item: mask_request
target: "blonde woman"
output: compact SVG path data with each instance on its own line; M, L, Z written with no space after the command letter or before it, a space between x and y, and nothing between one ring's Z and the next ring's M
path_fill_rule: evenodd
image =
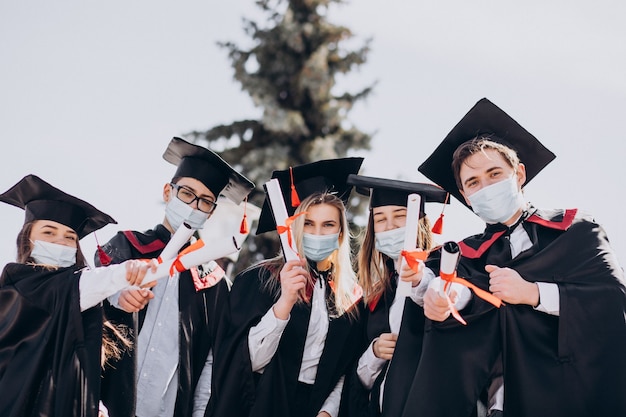
M289 171L275 171L273 177L279 178L288 208L294 219L291 228L294 237L293 246L303 259L285 262L282 255L249 268L236 277L230 295L230 335L217 353L216 364L229 364L227 369L217 369L214 390L206 415L337 417L340 409L345 375L355 360L362 342L362 331L357 310L360 298L356 277L351 264L349 232L345 206L351 189L345 182L348 173L357 173L362 161L361 157L321 161L296 167ZM266 203L260 218L257 234L276 229ZM295 209L290 191L292 184L301 203Z

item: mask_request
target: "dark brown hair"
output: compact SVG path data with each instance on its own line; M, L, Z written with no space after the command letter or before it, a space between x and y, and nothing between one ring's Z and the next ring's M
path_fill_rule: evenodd
M35 221L28 222L24 224L21 230L18 234L16 242L17 246L17 262L22 264L31 263L36 263L34 259L31 257L32 245L30 237L33 225ZM77 239L76 244L77 251L76 254L76 265L79 269L87 266L86 260L80 248L79 242Z
M519 158L515 150L507 146L490 139L490 137L481 135L461 144L454 152L452 160L452 169L457 186L460 190L464 190L460 180L460 170L463 163L471 156L479 152L484 152L487 150L496 150L513 169L517 168L520 162Z

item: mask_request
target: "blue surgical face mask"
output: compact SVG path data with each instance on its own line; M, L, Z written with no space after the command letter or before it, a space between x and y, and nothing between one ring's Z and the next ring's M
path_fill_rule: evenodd
M319 262L329 257L333 252L339 248L339 233L326 235L317 235L306 233L303 234L303 248L305 256L308 260Z
M518 189L517 176L513 175L509 178L481 189L468 197L472 209L481 219L490 224L501 223L511 219L519 209L523 207L525 202L521 190Z
M76 258L77 248L67 246L43 241L37 240L31 242L33 246L30 256L34 259L37 264L51 265L61 267L68 267L74 265L76 262Z
M193 208L180 200L173 194L171 194L171 198L166 205L165 211L165 215L174 232L181 226L183 222L188 224L192 229L196 230L201 229L208 218L209 214Z
M404 247L405 231L405 227L401 227L381 232L375 232L375 248L380 252L395 260L399 258L400 254Z

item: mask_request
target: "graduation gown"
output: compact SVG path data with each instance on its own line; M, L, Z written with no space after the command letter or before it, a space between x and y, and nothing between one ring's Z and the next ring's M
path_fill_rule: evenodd
M339 379L352 366L363 346L362 328L357 316L350 318L348 313L336 318L331 317L325 344L307 407L295 409L294 402L311 310L309 304L297 303L292 309L289 321L281 337L277 351L262 373L252 372L248 343L248 334L251 327L256 326L277 300L265 287L265 281L271 279L268 271L257 266L241 273L235 280L230 293L229 330L225 340L215 357L214 377L211 397L205 416L273 417L316 416L325 401L336 385ZM327 285L327 300L333 295ZM353 308L363 303L358 302Z
M404 306L403 317L394 352L393 359L385 364L377 378L371 390L364 387L357 374L351 378L350 391L350 415L354 417L369 416L373 417L382 416L397 416L402 412L420 356L422 344L425 318L423 308L407 297ZM368 350L372 341L383 333L390 333L389 316L391 306L395 298L398 276L395 271L390 279L390 284L378 300L371 301L367 308L365 314L367 345ZM379 406L380 388L386 374L385 380L382 413Z
M533 214L522 224L532 240L532 247L504 263L497 260L499 247L509 243L502 241L503 231L488 227L485 233L465 239L461 244L462 257L458 269L458 276L465 278L484 289L488 289L489 278L483 267L489 263L514 269L527 281L556 283L559 289L560 315L556 316L534 310L531 306L507 304L498 309L474 296L472 301L461 313L468 324L464 326L450 318L440 323L427 321L422 357L411 390L411 395L405 407L404 416L468 416L479 394L489 384L489 376L498 355L502 354L504 378L504 415L508 417L551 416L603 416L626 415L626 325L625 321L626 303L624 275L603 229L589 217L572 210L539 211L533 209ZM437 259L428 265L437 269Z
M39 266L10 263L4 267L0 280L0 415L4 417L44 416L51 417L96 417L98 413L98 403L100 384L100 358L102 339L102 307L96 306L81 313L79 302L79 273L74 267L54 269Z
M195 389L209 352L218 336L219 316L223 310L222 304L226 301L228 290L225 280L221 280L217 285L200 291L195 290L191 271L183 271L179 278L179 335L180 339L178 388L174 416L181 417L191 416ZM136 359L134 350L125 351L120 360L112 363L104 370L102 385L102 400L109 411L110 417L134 417L136 398ZM170 232L160 223L153 229L145 232L129 231L118 232L110 241L103 245L103 249L112 259L112 263L120 263L129 259L146 259L157 258L171 237ZM131 331L130 338L134 344L142 327L146 312L145 308L137 313L127 313L105 302L105 317L113 322L126 325Z

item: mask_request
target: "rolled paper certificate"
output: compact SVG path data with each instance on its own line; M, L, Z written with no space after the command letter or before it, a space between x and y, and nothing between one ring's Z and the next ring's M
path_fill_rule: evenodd
M191 228L188 224L183 222L176 232L172 236L170 240L161 253L158 259L160 261L174 259L177 255L181 247L186 244L194 233L194 229Z
M442 245L441 251L440 268L440 275L447 276L455 276L457 267L461 253L459 245L453 241L448 241ZM444 288L447 281L443 278L440 285L439 292L442 297L445 297Z
M210 244L205 244L199 248L183 255L163 262L159 265L155 274L149 270L141 284L144 285L155 280L171 276L170 272L173 266L178 273L189 269L227 256L241 249L240 242L235 236L230 236L225 238L217 240L213 240ZM245 239L245 235L244 237L239 239Z
M407 199L407 209L404 244L404 250L410 251L414 251L417 245L418 229L421 200L420 194L410 194ZM411 282L404 281L400 279L396 289L396 297L406 297L410 295L412 286ZM401 260L399 272L401 271L402 267L406 262L402 256Z
M264 184L265 191L266 191L274 218L277 227L282 226L287 226L286 223L289 217L280 187L279 179L274 178ZM279 235L284 256L286 261L299 260L298 252L290 245L290 242L295 242L291 228L288 227L284 233L279 233ZM291 236L287 236L288 232Z
M405 229L404 251L414 251L417 247L418 228L421 200L420 194L410 194L407 198L407 209ZM399 334L401 324L403 316L405 300L411 293L412 283L399 279L396 288L394 303L401 303L400 308L394 308L390 309L390 313L389 321L392 333ZM406 261L401 254L399 273ZM390 368L390 364L385 371L385 379Z

